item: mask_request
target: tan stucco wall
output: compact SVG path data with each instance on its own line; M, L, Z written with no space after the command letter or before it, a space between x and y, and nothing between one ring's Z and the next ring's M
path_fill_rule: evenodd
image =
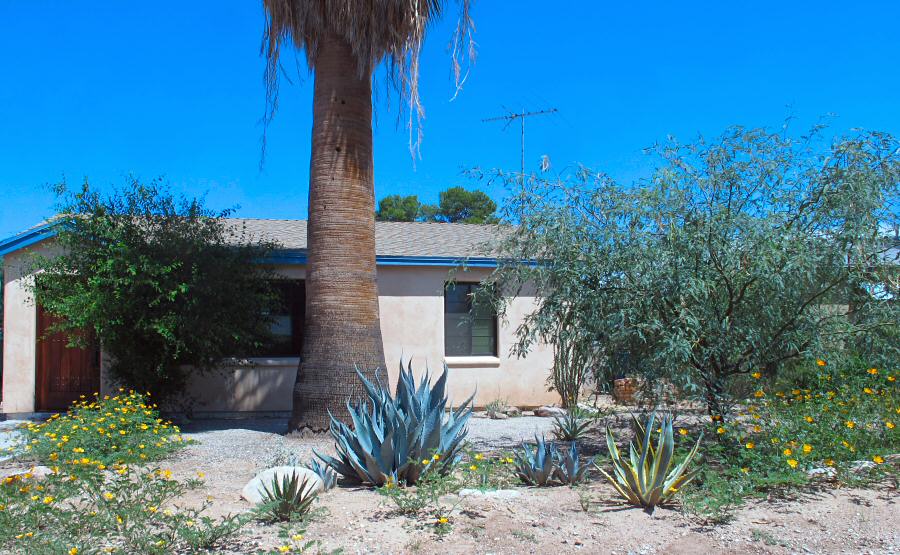
M4 256L4 323L3 346L3 397L2 406L3 412L30 412L34 410L35 402L35 357L36 313L32 297L27 287L31 279L28 275L28 250L23 250Z
M414 368L419 375L428 366L433 374L441 371L444 355L443 287L448 278L448 267L379 266L378 271L379 303L388 376L392 385L396 383L400 361L412 357ZM498 337L498 357L447 358L450 373L448 382L451 402L457 405L477 389L476 404L481 407L497 398L519 406L535 406L557 401L557 394L547 391L547 379L552 363L552 350L544 345L537 345L526 358L520 359L510 355L515 330L534 305L534 297L520 296L512 301L505 321L500 323ZM195 410L215 412L281 412L290 410L293 381L296 375L297 359L268 359L230 364L215 373L194 377L189 384L189 395L198 400ZM3 412L29 412L34 410L35 344L36 325L35 308L26 288L28 251L19 251L5 256ZM479 281L489 274L489 269L472 269L455 275L458 281ZM281 274L292 279L302 279L305 275L304 267L284 266L275 269ZM104 368L101 388L107 392L111 387ZM53 246L46 241L39 249L48 254Z
M443 287L448 278L448 268L434 267L383 266L378 269L379 303L385 354L392 385L396 380L401 357L406 361L412 356L414 370L423 372L427 364L433 372L440 372L444 359L444 314ZM544 345L537 345L524 360L510 355L510 349L515 341L515 331L522 320L534 307L534 297L522 296L513 300L509 308L506 321L500 323L498 334L498 357L446 358L450 372L448 383L451 402L460 403L477 390L476 405L483 406L493 400L502 399L516 406L536 406L557 401L557 394L547 391L546 383L552 363L552 349ZM489 269L473 269L454 274L458 282L478 282L489 274Z

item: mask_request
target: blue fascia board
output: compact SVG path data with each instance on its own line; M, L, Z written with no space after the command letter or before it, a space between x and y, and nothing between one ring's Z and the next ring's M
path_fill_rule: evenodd
M498 260L494 258L467 258L436 256L416 256L378 255L375 263L380 266L416 266L451 267L494 268L498 266ZM56 235L54 224L45 224L4 240L0 241L0 256L22 249ZM307 264L307 254L305 250L297 249L284 249L277 250L260 262L268 264L303 265Z
M406 266L473 267L493 268L499 265L496 258L466 258L430 256L412 256L378 255L376 259L376 265L383 266ZM303 265L307 264L307 255L305 251L299 250L280 250L267 257L262 262L268 264Z
M1 241L0 242L0 257L10 253L27 247L56 235L55 231L52 224L45 224Z

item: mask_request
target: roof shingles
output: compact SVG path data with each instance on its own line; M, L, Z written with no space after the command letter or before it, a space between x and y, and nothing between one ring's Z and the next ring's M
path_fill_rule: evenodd
M486 225L451 223L415 222L376 222L376 255L381 256L416 257L441 257L454 258L477 257L490 257L493 253L488 245L496 243L500 230L497 225ZM277 242L285 249L305 250L307 246L307 220L237 219L229 219L229 223L237 227L243 226L253 238Z

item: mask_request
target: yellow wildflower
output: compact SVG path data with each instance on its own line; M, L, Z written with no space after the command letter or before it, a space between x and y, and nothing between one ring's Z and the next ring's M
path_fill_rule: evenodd
M761 378L762 374L758 371L751 374L751 375L754 379L758 379Z
M821 367L823 367L827 365L827 363L825 360L821 359L817 359L816 362L817 365Z
M796 468L798 465L798 461L794 459L789 459L788 458L787 463L791 468Z
M806 454L810 453L813 449L812 445L808 444L804 444L802 448L804 453L806 453Z
M845 424L847 428L853 429L855 426L856 425L854 421L850 420L847 420Z
M791 456L793 453L792 449L788 448L787 448L783 450L783 454L786 456Z
M484 459L484 455L480 453L479 453L475 455L474 458L476 461L480 461Z
M884 461L883 457L877 455L873 457L873 461L877 464L882 464L885 462Z
M894 423L890 421L886 421L885 424L885 426L889 429L893 429L895 428L895 424Z
M473 464L474 465L470 465L469 470L472 471L476 471L478 468L478 466Z
M687 435L689 431L684 428L680 428L678 431L679 434L683 436Z
M727 430L723 427L718 427L716 431L718 435L719 434L724 434L726 431Z
M744 445L748 449L752 449L755 447L755 443L753 442L748 442Z

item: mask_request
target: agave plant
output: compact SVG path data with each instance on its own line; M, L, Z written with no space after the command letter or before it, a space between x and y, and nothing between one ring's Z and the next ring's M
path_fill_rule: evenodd
M337 484L337 475L333 469L326 465L324 465L317 459L312 459L305 467L314 472L322 481L325 492L331 489Z
M551 481L556 473L556 462L558 455L555 445L545 441L544 437L539 438L535 435L535 444L534 449L529 445L523 442L521 448L516 454L516 460L515 464L518 477L524 482L530 485L545 486Z
M269 487L263 484L262 501L260 512L271 520L278 521L290 521L296 516L304 516L317 496L316 490L309 484L307 477L301 480L298 473L294 472L289 475L285 475L280 478L276 476Z
M577 441L582 439L593 424L593 420L586 417L586 412L576 406L572 406L563 416L558 416L554 418L554 434L560 441Z
M609 475L595 463L596 467L610 482L622 497L632 504L643 507L648 514L652 514L656 506L664 503L694 478L698 471L686 472L688 466L698 451L701 437L681 463L673 466L674 440L672 421L670 416L663 417L659 430L657 443L655 448L651 441L655 418L655 412L649 418L645 427L632 414L632 425L635 436L629 447L629 457L627 461L621 457L611 430L607 427L607 443L613 467L614 477Z
M368 399L346 404L353 423L353 429L331 416L330 431L336 443L337 457L315 454L326 464L348 480L381 486L387 483L415 485L426 466L432 472L447 473L458 459L467 431L466 425L471 414L474 394L455 410L451 407L445 414L448 403L446 395L447 367L432 386L427 369L417 387L410 362L405 370L401 364L395 395L391 396L388 386L376 374L376 383L369 382L357 369L357 373L364 385Z
M581 482L584 478L589 468L589 464L581 464L577 443L573 441L568 448L557 453L555 476L562 484L575 485Z

